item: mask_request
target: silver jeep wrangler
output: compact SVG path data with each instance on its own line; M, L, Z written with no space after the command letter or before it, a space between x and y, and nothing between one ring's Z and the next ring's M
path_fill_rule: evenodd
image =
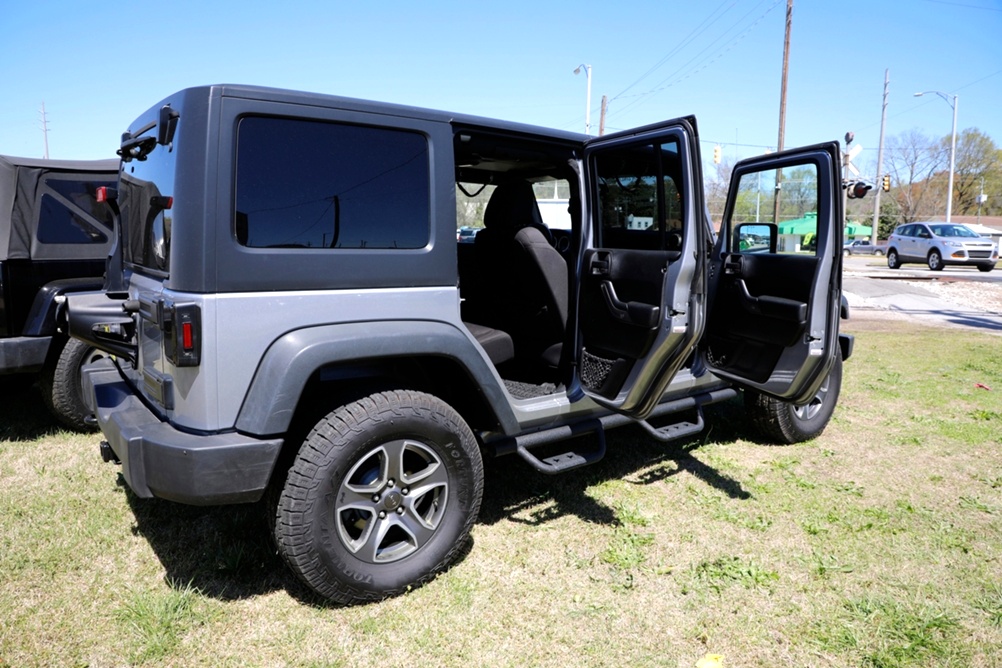
M150 108L123 134L118 185L100 192L121 221L102 292L67 298L69 332L110 355L84 369L89 404L105 437L102 454L117 463L134 494L190 504L233 504L268 500L277 548L296 575L320 595L341 603L381 599L425 582L456 559L476 520L483 490L483 456L517 454L539 473L562 473L602 458L605 429L635 423L663 442L702 430L703 406L744 394L750 418L774 441L790 443L813 438L823 431L835 407L852 337L840 336L842 216L837 142L752 159L737 164L718 234L705 206L696 120L688 117L598 138L474 117L301 92L223 85L182 90ZM816 249L806 253L778 236L778 221L793 218L816 219ZM457 243L457 229L472 210L484 223L472 243ZM588 446L553 447L579 434L593 434Z

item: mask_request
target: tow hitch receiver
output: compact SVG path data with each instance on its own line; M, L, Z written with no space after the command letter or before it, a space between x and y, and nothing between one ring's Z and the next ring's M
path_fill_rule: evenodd
M115 464L121 464L120 460L110 445L110 443L106 441L100 441L100 452L103 462L112 462Z

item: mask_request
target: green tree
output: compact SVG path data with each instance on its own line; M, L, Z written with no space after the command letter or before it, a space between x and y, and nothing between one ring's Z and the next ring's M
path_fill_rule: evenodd
M999 182L999 173L1002 168L1002 153L991 138L974 128L967 128L958 135L956 149L954 174L953 211L959 215L971 215L977 212L977 197L980 193L982 179L994 184ZM949 152L951 136L946 136L941 143L941 150Z

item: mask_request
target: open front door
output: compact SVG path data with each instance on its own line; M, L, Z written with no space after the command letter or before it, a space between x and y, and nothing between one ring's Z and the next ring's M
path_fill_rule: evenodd
M808 402L820 388L838 353L838 331L841 288L842 228L842 207L838 144L834 142L742 161L734 167L718 242L711 262L709 276L710 306L707 331L699 347L710 370L738 385L797 404Z
M579 257L577 325L577 381L583 393L609 409L642 419L654 408L668 383L689 356L704 326L704 261L708 232L703 224L697 136L692 122L683 119L636 131L617 134L589 142L584 153L584 240Z

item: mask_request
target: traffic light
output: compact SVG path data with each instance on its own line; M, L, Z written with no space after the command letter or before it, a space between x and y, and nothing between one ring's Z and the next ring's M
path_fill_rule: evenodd
M889 174L882 177L882 192L889 192L891 187L890 178Z
M721 147L718 145L713 148L713 163L718 165L721 161Z
M870 189L872 189L872 185L859 181L847 183L848 197L852 199L863 198Z

